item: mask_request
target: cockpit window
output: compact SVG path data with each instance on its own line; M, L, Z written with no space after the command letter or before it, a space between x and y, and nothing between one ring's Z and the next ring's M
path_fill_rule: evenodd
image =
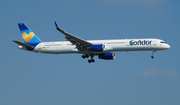
M167 43L163 41L162 41L159 43Z

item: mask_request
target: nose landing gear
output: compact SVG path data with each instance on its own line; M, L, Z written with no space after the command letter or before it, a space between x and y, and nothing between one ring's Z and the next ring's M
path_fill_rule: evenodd
M154 57L152 54L151 58L153 59Z
M153 60L156 50L153 50L152 53L151 57Z

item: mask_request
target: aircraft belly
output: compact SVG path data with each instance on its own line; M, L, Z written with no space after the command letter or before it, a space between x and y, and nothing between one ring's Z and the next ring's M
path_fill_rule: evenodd
M52 50L44 52L45 53L58 54L65 54L72 53L76 53L80 52L76 49L54 49L56 50Z
M113 51L149 51L154 49L155 48L144 46L130 46L124 47L120 46L122 47L113 47Z

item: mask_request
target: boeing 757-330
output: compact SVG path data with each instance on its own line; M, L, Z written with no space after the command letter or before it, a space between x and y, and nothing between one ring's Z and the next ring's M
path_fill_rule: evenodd
M169 46L165 41L158 39L153 38L145 39L126 39L106 40L84 40L66 32L59 28L59 27L55 21L55 23L56 29L63 34L64 34L67 41L49 42L42 42L28 27L25 23L20 23L18 24L24 43L16 40L12 40L19 45L18 48L21 49L38 53L55 54L68 54L73 53L82 54L82 59L89 58L88 63L95 62L94 57L94 56L98 56L99 59L109 60L113 60L115 57L115 51L152 51L151 59L152 58L154 58L154 53L158 50L165 50L170 48L170 44Z

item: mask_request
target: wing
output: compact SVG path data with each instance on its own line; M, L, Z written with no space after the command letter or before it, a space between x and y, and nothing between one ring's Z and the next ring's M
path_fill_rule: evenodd
M74 45L76 45L76 46L79 51L86 50L87 48L88 47L92 45L93 45L93 44L82 39L68 33L60 29L56 22L55 23L56 29L61 32L61 33L65 35L65 38L69 41Z

